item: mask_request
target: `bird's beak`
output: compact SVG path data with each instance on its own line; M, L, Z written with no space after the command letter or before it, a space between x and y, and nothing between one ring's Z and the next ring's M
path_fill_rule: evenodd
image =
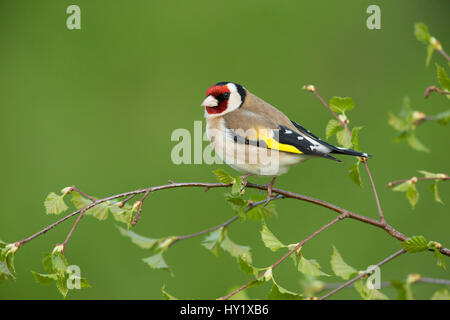
M209 95L201 104L202 107L217 107L218 105L218 100L211 95Z

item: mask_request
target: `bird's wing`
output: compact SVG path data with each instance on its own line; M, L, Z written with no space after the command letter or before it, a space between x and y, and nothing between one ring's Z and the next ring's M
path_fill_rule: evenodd
M326 154L333 150L318 141L322 141L313 135L304 133L292 125L288 127L279 123L276 118L270 119L245 110L237 110L224 116L226 132L228 136L238 143L243 143L264 148L268 148L294 154L304 154L322 157L338 161L340 161Z

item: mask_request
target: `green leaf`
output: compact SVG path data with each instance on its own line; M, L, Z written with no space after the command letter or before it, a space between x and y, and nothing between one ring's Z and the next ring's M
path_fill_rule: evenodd
M211 232L202 242L201 245L208 249L209 250L217 257L218 257L218 246L221 241L222 241L223 235L223 227Z
M361 151L359 147L359 132L363 127L361 126L359 127L354 127L352 130L352 136L351 141L354 150Z
M409 96L405 96L403 99L400 113L399 114L400 117L405 119L412 115L412 112L410 100Z
M155 250L163 252L167 250L172 244L173 243L179 239L179 237L177 236L171 236L159 239L158 240L157 249Z
M410 133L407 139L408 144L414 149L418 151L426 152L430 152L430 150L419 141L415 135L416 134Z
M272 251L276 251L283 247L286 247L269 229L264 223L261 232L261 236L265 246L271 250Z
M346 129L341 129L343 130L338 131L336 135L337 140L340 145L345 148L351 148L352 146L352 140L349 134Z
M413 209L417 203L419 198L419 194L415 186L415 184L411 183L406 193L406 196L410 203L412 207Z
M270 204L265 207L260 205L255 207L251 209L247 212L247 217L251 220L255 221L264 220L271 217L276 216L277 216L277 213L274 207L269 203Z
M6 279L11 281L15 280L15 277L13 273L8 267L6 261L1 261L0 259L0 284L3 279Z
M411 184L411 182L409 181L405 181L407 182L404 182L400 184L399 184L393 188L391 189L394 191L403 192L407 192Z
M389 300L387 299L389 298L375 288L370 289L367 285L367 282L363 282L363 280L358 280L360 281L355 282L354 286L356 290L361 296L363 299L368 300Z
M281 287L274 283L271 290L268 295L269 300L303 300L303 296L302 295L288 290Z
M106 203L101 203L89 209L84 213L87 215L91 215L99 220L106 220L108 216L109 212L109 203L105 202Z
M443 268L445 271L446 269L446 264L443 256L440 251L436 248L434 248L433 251L435 258L436 258L437 266Z
M443 112L436 115L435 118L437 119L438 123L442 125L446 125L450 120L450 110L447 110ZM448 97L450 97L449 95Z
M243 187L243 179L239 176L233 179L233 184L231 190L231 194L241 194L241 191Z
M429 250L428 249L428 244L424 236L414 236L400 243L403 248L408 252L413 253L425 251Z
M414 300L414 297L410 287L410 285L409 283L407 284L402 281L393 280L391 283L392 286L397 292L398 293L397 300Z
M82 196L77 192L75 191L73 191L71 192L72 196L71 201L77 209L82 209L92 203L92 201Z
M340 121L338 121L334 119L330 119L326 127L326 138L327 140L338 132L341 126L339 122Z
M338 97L336 96L331 99L329 104L331 109L335 112L339 113L343 113L347 111L349 111L353 109L355 105L353 100L349 97Z
M318 262L312 259L307 259L302 255L299 262L298 267L298 271L306 275L317 276L331 276L327 274L320 270L320 266Z
M170 271L168 266L165 261L161 252L154 255L143 259L144 262L154 269L159 269L163 270Z
M247 287L248 288L246 289L251 288L257 287L265 283L266 281L264 277L259 277L261 278L256 278L251 281Z
M362 183L359 166L360 162L362 162L358 158L356 163L349 167L349 176L352 181L357 185L362 188Z
M218 181L225 184L230 184L234 181L233 177L228 174L225 170L221 169L218 169L213 171Z
M14 274L15 270L14 265L14 250L17 250L14 244L8 244L0 240L0 285L3 280L8 280L13 281L15 280L15 276Z
M109 206L109 209L113 216L116 221L121 222L125 224L130 228L131 224L133 216L132 206L128 205L123 206L125 207L120 208L115 204Z
M425 176L423 177L430 178L434 178L438 179L440 174L434 173L429 172L424 170L419 170L417 171L423 175Z
M414 34L417 39L418 40L423 43L426 44L429 42L431 36L426 25L423 23L416 23L414 26Z
M226 251L232 256L236 258L240 257L249 263L252 263L252 259L250 249L251 251L251 248L247 246L242 246L237 244L230 239L225 229L224 233L224 237L221 243L220 244L221 248Z
M430 62L431 62L432 57L435 49L434 45L430 43L427 47L427 55L425 64L427 68L428 67Z
M442 88L448 91L450 91L450 80L445 70L437 64L436 64L438 80Z
M434 251L433 252L437 262L437 266L438 266L446 270L446 264L444 259L440 251L439 250L440 247L442 247L441 245L434 241L430 241L427 246L429 250L430 249Z
M55 252L51 254L52 271L53 269L54 271L54 272L63 274L66 273L66 270L68 266L68 263L66 259L62 254L61 252Z
M244 273L254 275L256 278L258 274L258 269L252 266L245 258L245 257L240 256L236 259L238 260L238 264L240 268Z
M318 293L324 290L325 286L324 282L317 279L316 277L305 275L300 281L301 290L302 294L306 297L312 297L316 295Z
M266 205L261 205L254 207L247 212L247 217L251 220L255 221L264 220L272 217L277 216L277 214L274 203L270 202ZM255 194L250 196L250 200L254 203L256 203L267 199L268 198L264 195Z
M395 130L400 131L402 131L406 129L406 125L404 121L391 113L389 113L389 115L388 124L392 126Z
M46 253L42 255L44 256L43 257L42 262L44 268L47 273L51 274L57 272L53 269L52 260L52 254L50 253Z
M437 291L432 295L431 300L450 300L450 292L446 289L444 288Z
M229 193L225 193L224 195L227 202L232 206L233 210L239 217L241 221L245 220L246 216L244 212L247 206L247 201L246 201L239 195L233 195Z
M43 285L47 285L58 279L58 274L54 273L55 274L42 274L32 271L31 271L33 275L37 282Z
M165 290L165 285L163 285L163 287L161 289L162 294L165 299L168 300L178 300L180 299L176 298L170 294Z
M92 288L92 286L91 286L86 278L80 278L80 289L85 288Z
M357 275L358 271L354 268L349 265L345 262L335 246L333 246L333 252L331 256L331 261L330 261L333 272L338 276L345 280L347 280Z
M155 239L142 236L134 232L130 231L118 226L116 226L119 230L122 235L126 237L130 238L133 243L144 249L152 249L159 239Z
M64 298L65 299L67 295L69 290L67 286L67 275L60 275L57 277L56 284L57 288Z
M433 184L430 185L430 189L434 196L435 201L440 203L443 204L444 204L439 195L438 188L438 181L434 181Z
M65 194L61 195L58 195L53 192L51 192L46 198L44 204L46 211L47 214L59 214L63 212L68 209L68 206L65 204L64 199Z

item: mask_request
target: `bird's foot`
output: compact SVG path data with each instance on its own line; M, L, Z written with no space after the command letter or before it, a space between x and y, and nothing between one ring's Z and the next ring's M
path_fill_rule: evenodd
M272 189L276 179L276 177L274 177L268 185L267 188L267 199L263 206L264 207L266 207L272 199Z
M241 194L242 192L246 187L248 183L247 179L245 178L249 178L247 177L254 175L252 174L248 174L241 176L242 181L243 179L242 183L242 187L240 191Z

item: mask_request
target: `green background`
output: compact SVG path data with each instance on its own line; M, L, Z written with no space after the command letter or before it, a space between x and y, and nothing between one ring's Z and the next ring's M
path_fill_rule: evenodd
M388 111L398 112L404 95L410 96L413 108L434 115L448 108L448 100L436 93L424 101L423 94L426 87L437 83L434 62L445 65L444 57L436 53L429 68L424 65L426 49L413 35L413 23L423 21L446 48L450 48L448 1L229 1L75 1L81 8L82 29L70 31L66 27L68 1L23 1L1 0L0 5L0 136L1 142L0 239L9 242L19 241L59 218L45 215L43 202L47 194L73 184L91 195L101 197L149 186L164 184L170 179L177 181L215 181L211 170L226 167L218 165L173 165L169 154L176 143L169 139L175 128L188 128L192 133L194 120L204 120L200 104L208 87L219 81L238 82L323 138L330 114L313 95L301 90L301 85L314 83L327 100L335 95L353 97L357 107L349 113L352 125L363 125L359 140L363 150L374 155L370 165L388 222L408 236L419 235L450 245L448 207L434 202L426 182L419 184L420 201L413 211L403 195L386 189L386 182L417 175L417 169L449 173L448 128L428 122L418 129L418 136L433 152L429 154L413 151L406 143L392 144L395 132L387 123ZM151 269L140 260L153 254L139 248L120 235L112 218L102 222L85 216L69 243L66 253L70 263L79 265L94 288L70 292L68 299L161 299L161 286L176 297L191 299L215 299L251 279L240 271L233 258L224 252L217 258L200 245L201 237L176 243L165 256L175 275ZM223 222L235 214L223 198L224 190L178 189L152 193L146 202L140 222L133 230L139 234L155 237L192 233ZM277 180L277 187L322 199L361 214L377 218L376 206L366 173L362 171L364 188L360 189L348 177L348 168L355 160L342 156L343 164L316 159L295 167ZM381 230L349 219L334 226L303 247L304 256L319 260L325 272L331 273L329 259L334 244L348 263L361 270L399 250L399 242ZM24 246L16 255L17 280L0 285L0 299L62 299L54 285L44 287L35 282L30 270L43 272L40 256L64 240L73 223L72 219ZM335 217L334 213L323 208L294 200L283 200L276 203L279 216L268 221L269 228L285 243L296 243ZM401 257L382 268L381 281L406 279L407 274L415 272L430 277L449 278L449 273L437 267L433 256L427 253ZM254 265L267 266L279 259L284 252L273 253L263 246L259 233L260 223L249 221L230 225L229 234L235 242L252 246ZM274 271L278 284L298 292L300 276L289 259ZM366 8L374 2L381 7L382 30L368 30ZM419 284L414 288L418 298L429 298L440 286ZM250 298L265 298L270 285L248 290ZM359 298L353 288L336 293L335 298ZM444 202L450 202L449 185L441 182L440 192ZM267 183L265 178L250 178L252 182ZM384 293L395 298L393 289L385 289ZM331 282L340 281L334 277L326 280Z

